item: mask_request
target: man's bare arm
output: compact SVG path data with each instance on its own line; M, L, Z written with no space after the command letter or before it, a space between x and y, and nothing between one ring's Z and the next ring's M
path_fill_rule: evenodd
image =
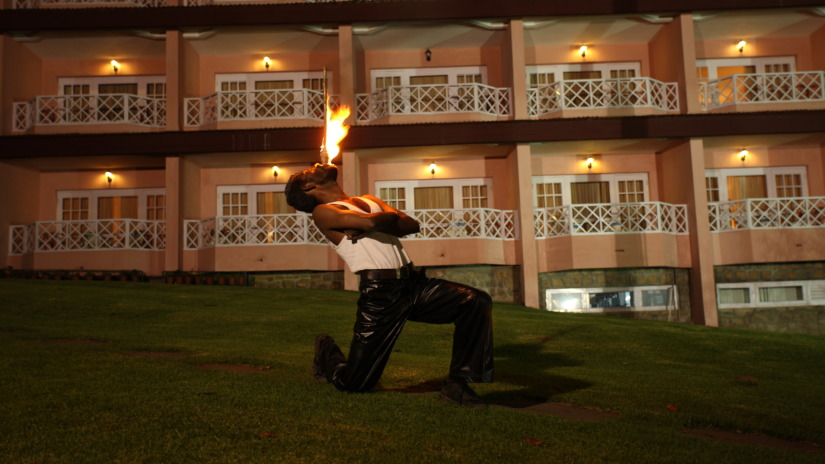
M387 228L380 231L399 237L417 233L420 231L420 225L418 221L399 210L389 205L380 199L372 195L364 195L364 197L375 202L381 207L383 212L393 213L398 215L398 220L388 225Z
M333 243L338 244L345 236L352 240L356 240L369 232L376 231L391 233L395 229L394 225L399 219L399 214L389 211L385 211L377 213L364 213L341 208L334 205L323 204L315 208L312 214L315 222L319 228Z

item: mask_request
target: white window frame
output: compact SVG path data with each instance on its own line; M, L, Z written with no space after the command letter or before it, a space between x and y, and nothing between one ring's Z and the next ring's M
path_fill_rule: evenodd
M730 66L755 66L757 73L766 73L765 69L766 65L785 64L789 64L789 72L795 72L795 56L778 56L774 57L750 57L728 58L720 58L696 60L696 68L707 67L708 71L707 80L714 80L718 78L718 72L716 68Z
M458 179L431 179L411 180L389 181L375 181L375 192L380 192L380 188L404 188L406 197L407 211L416 211L414 195L414 189L417 187L442 187L446 186L453 187L453 210L459 210L464 209L463 206L462 186L482 185L486 186L487 194L487 209L494 209L492 178L460 178Z
M727 176L744 176L761 175L765 176L768 198L777 198L776 193L776 175L800 175L802 197L808 197L808 186L806 170L806 166L786 166L782 167L765 167L743 168L736 168L714 169L705 171L705 177L716 177L718 181L719 202L728 202Z
M574 288L566 289L545 289L546 309L553 312L584 313L632 312L647 311L678 310L678 286L671 284L666 285L644 286L610 287ZM632 292L634 305L630 307L598 308L591 308L589 304L589 293L608 293L610 292ZM662 306L643 306L643 292L653 290L671 290L671 304ZM552 296L562 294L576 294L581 296L582 305L582 309L576 309L554 308L552 304Z
M716 289L717 307L721 309L736 308L767 308L791 306L806 306L821 305L825 304L825 280L802 280L800 281L759 281L732 283L724 283L716 284ZM789 286L798 286L802 288L802 299L794 301L772 302L763 302L759 301L759 289L763 288L782 287L787 287ZM747 289L749 294L750 299L750 303L721 303L720 292L721 289Z
M303 88L303 79L323 79L324 75L323 71L307 71L305 72L267 72L245 73L215 74L215 91L221 91L221 84L225 82L245 82L247 91L255 91L255 82L262 81L271 81L276 80L280 81L289 80L293 81L293 89L299 90ZM331 72L327 72L327 85L328 89L333 88L333 76Z
M229 185L217 186L216 211L216 216L223 216L222 211L224 206L222 202L223 194L228 193L247 193L247 216L257 216L257 193L268 192L273 192L280 193L285 191L286 184L280 183L276 184L233 185Z
M469 74L480 74L483 84L487 84L487 70L486 66L462 66L460 67L437 67L415 68L387 69L372 69L370 72L370 88L374 91L375 82L376 78L383 77L400 77L401 81L400 86L410 86L410 78L417 76L448 75L448 84L458 84L458 76Z
M610 204L619 203L619 190L618 185L619 181L643 181L644 198L643 202L648 202L650 197L648 177L648 173L624 173L620 174L581 174L554 176L532 176L532 188L533 206L537 208L537 194L536 185L547 183L562 183L562 205L571 205L571 184L577 182L609 182L610 200Z
M526 66L526 85L531 88L530 79L530 75L536 73L554 75L554 82L558 82L563 80L563 73L571 71L601 71L601 79L610 79L610 71L615 70L630 69L634 70L636 78L641 77L641 66L640 62L595 62L593 63L570 63L547 65L542 65Z
M137 95L142 96L147 96L147 84L166 84L166 75L125 75L123 76L105 76L83 77L62 77L58 79L58 95L63 95L65 86L82 85L89 85L90 89L89 95L99 95L98 88L100 84L137 84L138 91Z
M57 192L57 202L56 209L59 222L63 216L63 200L67 198L88 198L89 202L89 220L98 220L98 202L99 198L110 197L123 197L134 196L138 197L138 219L145 220L147 211L146 202L148 196L155 196L162 195L166 197L165 188L140 188L136 189L117 189L95 190L62 190ZM166 201L163 207L166 208Z

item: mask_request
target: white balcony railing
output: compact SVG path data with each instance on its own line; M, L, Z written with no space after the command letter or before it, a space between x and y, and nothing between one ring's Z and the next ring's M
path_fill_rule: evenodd
M536 117L564 110L577 109L598 109L648 107L668 112L675 112L679 110L677 83L664 83L651 78L643 77L639 78L565 80L528 89L528 113L530 117Z
M515 212L511 210L500 210L481 208L474 209L440 209L407 211L406 213L418 221L420 225L420 232L404 238L413 240L457 238L486 238L504 240L513 240L517 237Z
M10 226L10 234L9 251L12 256L35 252L121 250L164 250L166 246L166 221L153 221L134 219L107 219L103 220L44 221L26 225Z
M103 94L97 95L39 96L30 102L14 102L13 131L25 131L34 126L55 126L97 124L129 124L152 127L166 127L166 99L127 94Z
M732 105L760 103L797 102L806 102L825 101L825 72L821 71L805 72L737 74L718 79L700 83L700 103L704 111Z
M185 249L190 250L227 246L250 246L296 244L327 244L324 236L317 228L309 215L300 213L292 214L238 216L221 216L199 220L184 220ZM481 238L491 238L509 240L516 239L514 211L504 211L488 209L469 209L467 210L420 210L407 213L419 221L421 225L421 231L417 234L405 237L405 239Z
M299 119L323 121L325 116L324 92L308 89L275 89L277 90L220 91L202 98L185 98L185 126L202 126L221 121L237 121ZM339 106L338 96L330 96L330 106L334 109Z
M799 197L795 198L781 198L749 199L725 202L709 203L709 213L710 231L719 232L749 229L813 228L818 227L825 227L825 197Z
M642 203L582 204L547 208L534 209L534 214L536 238L548 238L560 236L629 233L661 233L684 234L688 233L687 212L687 205L675 205L658 202L646 202Z
M445 84L402 86L392 86L381 89L369 94L356 94L356 116L358 122L369 122L386 116L397 115L474 113L496 116L509 116L511 112L511 90L507 88L497 88L477 83Z
M157 7L166 5L165 0L14 0L12 4L12 9L31 9L44 8L54 6L90 6L94 7L99 6L111 7L118 6Z

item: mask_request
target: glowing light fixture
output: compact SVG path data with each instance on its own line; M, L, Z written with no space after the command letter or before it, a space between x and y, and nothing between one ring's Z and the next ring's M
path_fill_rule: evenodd
M739 158L742 162L744 164L749 154L748 150L744 149L742 149L739 153Z
M585 58L588 51L588 47L586 45L582 45L579 49L579 53L580 53L582 58Z
M272 171L273 177L277 178L280 173L280 168L276 165L275 165L272 167Z
M744 40L738 41L737 48L740 53L743 53L744 50L747 44L748 43Z
M428 48L425 52L426 61L431 61L432 53L430 49Z
M585 162L588 169L589 170L591 170L594 162L594 158L591 156L587 158Z
M111 185L112 182L114 177L113 173L109 171L105 171L104 175L109 185Z
M435 162L434 162L429 165L428 169L431 174L432 175L434 176L435 175L437 170L437 166Z
M263 59L263 63L265 67L266 70L268 71L271 65L271 61L269 57L267 56L266 55Z
M114 74L118 74L117 73L120 67L120 65L117 60L112 59L110 63L112 67Z

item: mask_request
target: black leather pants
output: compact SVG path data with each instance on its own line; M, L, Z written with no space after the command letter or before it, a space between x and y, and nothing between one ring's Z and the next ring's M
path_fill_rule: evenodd
M471 382L492 382L493 370L493 342L491 312L492 300L486 292L463 285L439 279L426 278L423 271L415 271L408 279L372 280L361 279L357 316L348 358L333 343L322 348L321 363L329 380L341 391L363 392L373 388L381 376L397 339L407 320L438 324L455 323L452 356L449 373L449 378Z

